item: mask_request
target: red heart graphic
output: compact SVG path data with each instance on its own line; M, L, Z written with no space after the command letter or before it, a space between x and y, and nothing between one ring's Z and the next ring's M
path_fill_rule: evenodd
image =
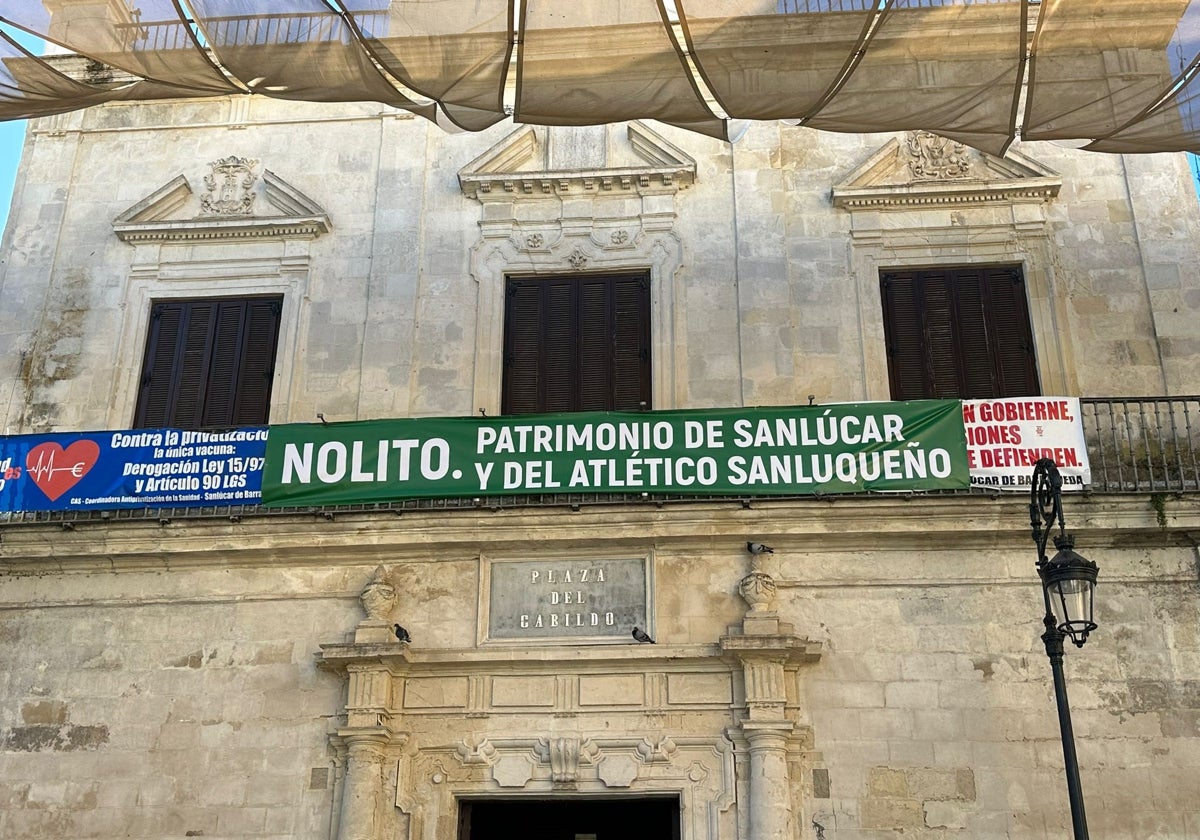
M31 449L26 458L27 473L39 488L51 501L55 501L74 486L88 473L99 457L100 447L92 440L79 440L65 448L54 442L43 443Z

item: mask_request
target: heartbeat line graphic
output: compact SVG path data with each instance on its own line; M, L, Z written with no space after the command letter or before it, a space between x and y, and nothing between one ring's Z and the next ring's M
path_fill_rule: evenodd
M55 466L54 452L40 452L35 464L27 464L27 471L36 481L47 480L52 480L55 474L64 472L78 478L84 475L89 465L83 460L69 466Z
M74 442L65 447L55 440L43 442L31 449L25 456L25 473L32 481L51 501L55 501L82 480L94 467L100 456L100 448L96 442L85 438Z

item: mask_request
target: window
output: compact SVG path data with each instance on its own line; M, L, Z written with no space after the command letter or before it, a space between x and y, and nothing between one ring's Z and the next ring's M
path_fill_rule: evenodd
M506 278L502 413L509 414L603 410L637 410L651 406L649 276L641 274L544 278Z
M1040 391L1022 270L1016 266L969 266L950 268L881 271L881 293L892 399L949 398L970 399L1038 395Z
M134 427L170 426L187 429L208 429L267 423L282 300L279 296L238 299L217 299L157 301L152 306Z

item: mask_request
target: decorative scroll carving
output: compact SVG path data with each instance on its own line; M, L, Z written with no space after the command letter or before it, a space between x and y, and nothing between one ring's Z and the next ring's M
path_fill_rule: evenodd
M910 157L908 166L913 179L918 181L963 179L971 177L971 162L967 147L963 144L925 131L918 131L907 134L906 144Z
M218 216L238 216L251 214L254 201L253 187L258 177L253 170L259 161L233 156L210 163L212 172L203 179L207 191L200 200L203 215Z
M580 742L578 738L554 738L549 741L549 760L551 768L551 780L556 783L577 782L580 758Z

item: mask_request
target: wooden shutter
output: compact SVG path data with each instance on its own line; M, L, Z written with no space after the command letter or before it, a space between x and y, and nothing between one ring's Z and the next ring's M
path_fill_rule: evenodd
M905 400L921 398L928 392L922 309L918 302L916 283L912 276L888 275L882 279L881 286L889 376L892 400Z
M509 280L506 291L504 364L503 379L502 412L506 414L524 414L538 412L542 393L541 378L542 362L541 358L543 317L542 312L542 294L539 285L530 282Z
M613 339L612 410L634 411L651 407L652 400L650 307L649 278L644 276L618 278L613 287L615 317Z
M892 399L901 400L925 398L979 398L1036 395L1039 391L1029 318L1020 268L990 266L881 272L881 292Z
M997 361L998 392L1004 396L1035 396L1041 394L1031 324L1027 302L1026 288L1020 270L1015 268L1000 268L992 270L988 288L991 325L1004 324L1005 329L992 329L992 352Z
M223 428L238 425L255 425L267 422L281 308L280 298L255 298L238 300L215 299L157 302L152 308L140 394L134 427L173 426L188 429Z
M502 413L511 414L599 410L637 410L642 404L649 405L651 397L649 281L644 275L584 276L561 278L509 278L506 293Z
M1006 325L996 324L987 311L987 274L977 270L961 270L947 276L947 284L952 288L955 301L956 352L958 387L952 391L938 394L939 397L957 397L967 399L1001 396L997 386L995 364L988 333L994 334L999 329L1007 329Z

